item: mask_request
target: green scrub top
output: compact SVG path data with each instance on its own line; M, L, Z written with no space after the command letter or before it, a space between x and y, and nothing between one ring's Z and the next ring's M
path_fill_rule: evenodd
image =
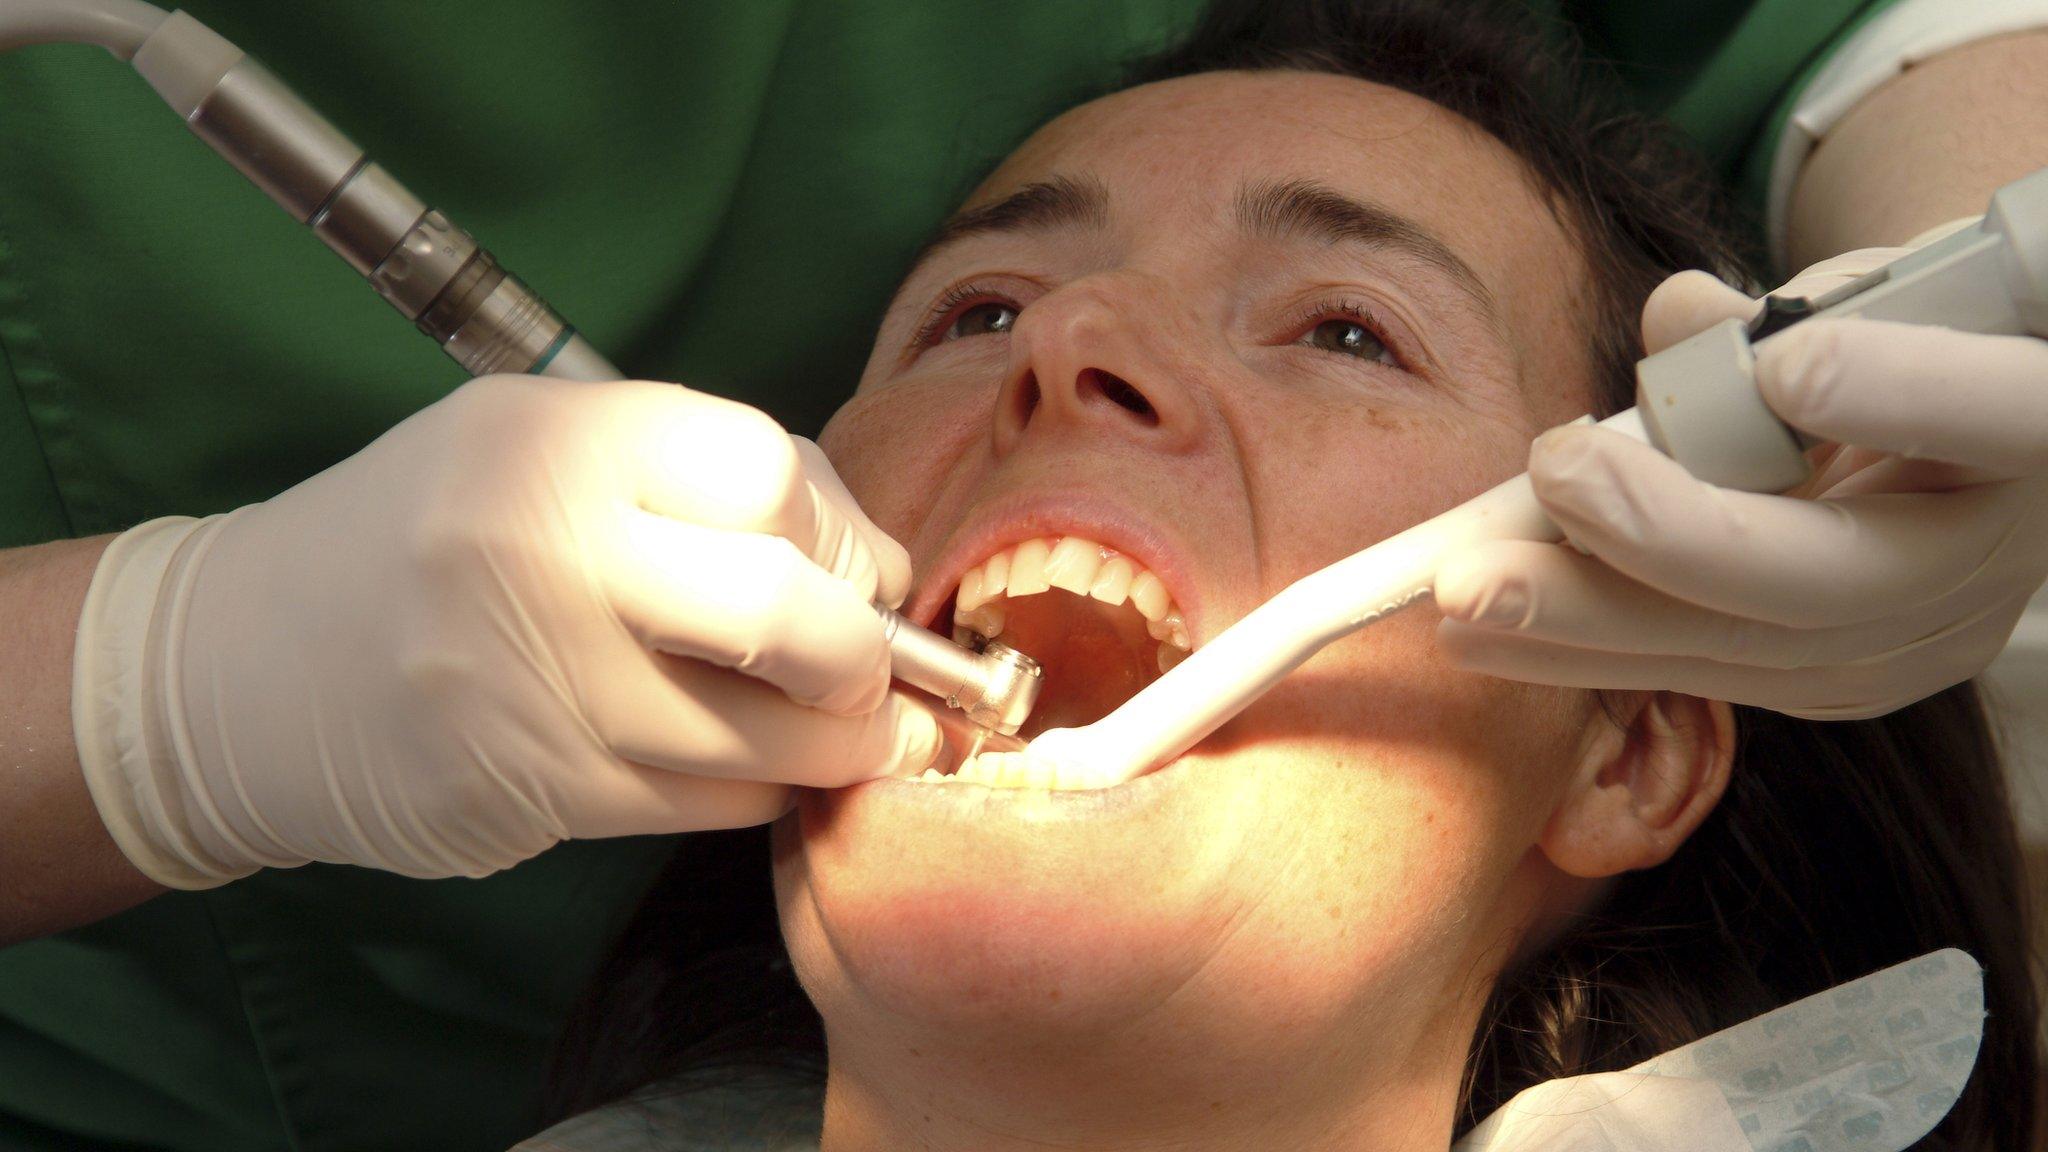
M1032 128L1189 24L1197 0L1071 0L1002 6L943 0L745 0L687 3L192 0L191 12L265 62L430 203L446 209L631 374L682 382L759 404L795 430L814 432L855 383L880 309L913 248L990 164ZM502 1149L534 1130L546 1054L572 999L671 848L666 839L570 844L489 880L421 882L331 865L264 874L208 892L172 894L86 928L0 951L0 1149ZM50 45L0 57L0 547L113 531L164 513L203 514L266 498L347 455L461 382L459 372L328 252L184 131L133 72L98 49ZM1619 61L1647 104L1676 116L1734 177L1770 148L1788 91L1872 5L1868 0L1554 0L1597 55Z

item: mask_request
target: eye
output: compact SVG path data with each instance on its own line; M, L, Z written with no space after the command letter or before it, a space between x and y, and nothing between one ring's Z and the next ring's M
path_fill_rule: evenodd
M1406 372L1413 362L1400 348L1402 341L1387 334L1394 329L1364 300L1349 296L1314 301L1296 313L1287 330L1299 334L1290 341L1292 346L1313 348L1322 352Z
M1019 310L1016 306L1000 301L989 301L973 305L957 313L939 338L942 342L980 335L999 334L1009 331L1016 320Z
M1370 326L1359 319L1347 317L1320 320L1306 333L1301 342L1331 352L1364 360L1392 364L1397 362L1386 345Z
M983 284L967 283L950 288L928 307L912 338L910 348L920 350L969 337L1004 334L1011 330L1023 306L1015 300L1013 293Z

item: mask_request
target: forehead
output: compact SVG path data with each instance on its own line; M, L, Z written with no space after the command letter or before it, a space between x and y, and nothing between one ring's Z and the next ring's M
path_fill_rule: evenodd
M1445 241L1491 291L1523 352L1541 361L1549 352L1580 360L1571 308L1585 274L1583 256L1550 208L1527 167L1498 140L1463 118L1410 93L1352 78L1312 71L1209 72L1124 90L1073 110L1047 125L1022 145L968 200L970 210L1051 175L1092 174L1110 190L1112 217L1166 231L1220 220L1247 181L1312 180L1406 218Z

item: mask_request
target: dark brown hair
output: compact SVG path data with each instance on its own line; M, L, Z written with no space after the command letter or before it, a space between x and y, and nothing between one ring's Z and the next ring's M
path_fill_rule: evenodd
M1740 740L1731 782L1718 808L1667 865L1624 877L1596 911L1576 919L1555 942L1505 973L1491 996L1469 1058L1460 1129L1523 1088L1557 1076L1621 1068L1858 975L1946 946L1962 947L1984 964L1988 1018L1978 1066L1955 1109L1918 1148L1983 1150L2027 1147L2035 1116L2035 1014L2018 847L1999 765L1974 688L1966 683L1882 719L1825 723L1738 708ZM1340 74L1408 91L1462 116L1512 149L1585 254L1591 272L1581 310L1603 412L1631 403L1640 306L1656 283L1677 270L1700 267L1748 284L1750 248L1701 162L1660 122L1626 110L1562 37L1518 8L1479 0L1221 0L1182 44L1135 69L1133 84L1220 70L1292 69ZM756 830L689 839L614 953L564 1044L553 1109L562 1114L677 1075L793 1066L812 1076L822 1070L822 1029L790 973L775 926L764 836Z

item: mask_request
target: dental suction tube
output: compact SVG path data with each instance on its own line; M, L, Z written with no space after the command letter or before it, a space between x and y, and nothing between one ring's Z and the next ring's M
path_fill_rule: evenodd
M1807 478L1806 437L1781 422L1758 393L1754 378L1754 344L1812 316L1864 318L1935 325L1971 332L2048 337L2048 168L1999 189L1983 220L1816 299L1770 297L1758 322L1727 321L1637 363L1637 405L1599 424L1648 442L1711 484L1755 492L1783 492ZM1106 787L1133 778L1181 755L1330 643L1431 595L1440 558L1459 548L1500 538L1558 542L1563 535L1541 510L1526 472L1434 518L1299 580L1193 653L1110 715L1089 726L1045 732L1031 743L1030 754L1060 766L1063 776Z

